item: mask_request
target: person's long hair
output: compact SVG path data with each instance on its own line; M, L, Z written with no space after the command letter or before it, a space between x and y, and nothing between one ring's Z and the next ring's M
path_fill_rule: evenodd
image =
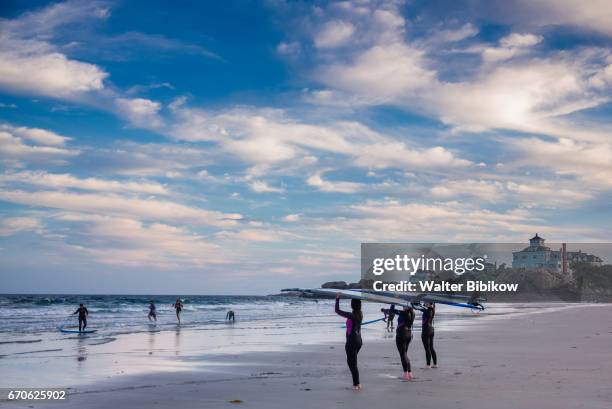
M353 314L353 316L359 319L359 321L362 321L363 317L362 310L361 312L361 307L362 305L361 300L357 299L352 299L351 302L351 306Z

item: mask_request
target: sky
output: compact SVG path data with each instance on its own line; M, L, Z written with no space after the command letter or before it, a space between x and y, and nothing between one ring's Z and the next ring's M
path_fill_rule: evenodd
M0 3L0 292L184 294L268 294L285 287L313 287L329 280L358 281L360 242L526 242L536 232L551 241L609 242L612 223L612 8L607 0L374 1L310 2L273 0L261 1L57 1L6 1Z

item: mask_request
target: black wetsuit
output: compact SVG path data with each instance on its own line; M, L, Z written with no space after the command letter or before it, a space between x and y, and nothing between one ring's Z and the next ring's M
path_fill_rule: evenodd
M390 309L383 310L386 315L387 321L387 329L391 328L392 331L393 327L393 321L397 312L398 312L393 305L392 305Z
M156 306L152 303L150 303L149 310L148 318L151 319L152 317L155 321L156 319Z
M339 315L347 319L346 322L346 340L345 349L347 357L347 361L352 377L354 387L360 384L358 367L357 362L357 356L362 345L362 341L360 331L362 321L362 317L361 313L355 314L351 312L347 312L340 310L339 303L339 299L336 299L335 312Z
M412 338L412 327L415 315L413 309L398 311L398 322L396 330L396 344L400 357L404 373L405 372L411 372L411 366L407 355L407 351Z
M427 365L431 365L432 359L434 365L437 365L437 358L436 353L434 347L434 327L433 323L435 315L435 308L431 306L420 310L423 312L422 319L422 331L421 336L423 344L426 354L426 359Z
M226 316L226 320L229 321L235 322L235 313L231 310L227 312Z
M78 313L79 328L79 332L84 331L87 325L87 319L88 311L86 307L82 306L80 306L73 314L73 315Z

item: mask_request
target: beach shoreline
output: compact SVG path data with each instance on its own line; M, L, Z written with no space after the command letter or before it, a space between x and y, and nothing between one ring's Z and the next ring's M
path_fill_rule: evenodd
M303 408L337 407L358 408L416 406L420 408L598 408L611 407L612 397L608 382L612 375L612 362L608 359L612 342L612 304L565 308L541 313L510 316L502 320L490 320L450 332L440 331L436 336L440 367L436 369L424 369L424 353L417 331L408 351L416 381L404 382L398 379L401 370L393 336L366 341L358 359L364 390L357 392L350 390L350 376L346 365L342 341L332 341L321 344L295 344L281 351L267 351L191 357L204 363L205 370L182 369L116 377L75 388L65 402L2 402L4 407L63 408L163 408L176 407L187 408L243 406L247 407L276 408L298 407Z

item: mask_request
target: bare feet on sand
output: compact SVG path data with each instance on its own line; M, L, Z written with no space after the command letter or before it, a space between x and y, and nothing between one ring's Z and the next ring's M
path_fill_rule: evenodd
M402 379L406 380L410 380L409 381L413 379L413 376L411 372L405 372L403 375Z
M358 391L360 391L362 389L362 385L360 384L353 386L353 390Z

